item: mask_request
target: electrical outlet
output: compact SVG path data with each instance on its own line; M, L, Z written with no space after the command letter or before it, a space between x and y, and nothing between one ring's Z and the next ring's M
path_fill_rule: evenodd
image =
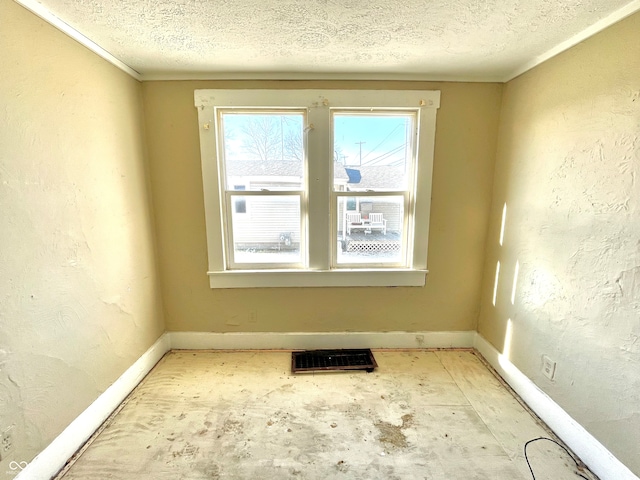
M14 446L13 437L13 426L7 428L1 433L0 438L0 453L4 456L12 450Z
M543 355L542 360L543 360L542 365L542 372L548 379L553 380L555 375L556 367L556 362L551 360L547 355Z

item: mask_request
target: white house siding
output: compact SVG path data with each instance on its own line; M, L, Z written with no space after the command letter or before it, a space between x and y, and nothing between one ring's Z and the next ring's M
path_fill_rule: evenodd
M269 197L246 197L246 213L233 213L234 242L240 245L254 248L260 245L270 247L278 244L283 249L286 245L280 239L281 235L291 234L291 244L300 244L300 220L299 197L295 196L271 196ZM362 202L361 209L363 216L373 213L382 213L387 221L387 231L402 231L403 217L400 206L395 202L387 202L373 201L370 210L366 208L366 202ZM342 233L344 209L345 204L341 203L338 208L338 231Z
M234 243L239 244L253 244L257 245L280 244L284 248L284 244L280 239L281 234L291 234L291 242L297 245L300 241L300 219L299 196L271 196L269 197L246 197L246 213L233 213Z

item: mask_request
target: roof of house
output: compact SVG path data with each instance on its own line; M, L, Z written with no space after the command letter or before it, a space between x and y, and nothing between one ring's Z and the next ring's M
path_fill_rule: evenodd
M291 177L303 177L303 162L299 161L290 161L272 160L268 161L250 160L245 160L241 161L230 161L225 164L227 176L252 177L258 176Z
M393 166L345 166L334 162L334 179L346 182L349 188L353 190L378 189L390 190L395 189L404 189L406 180L403 167ZM267 176L280 177L303 177L303 163L298 161L265 161L247 160L228 162L226 166L228 176L247 177Z

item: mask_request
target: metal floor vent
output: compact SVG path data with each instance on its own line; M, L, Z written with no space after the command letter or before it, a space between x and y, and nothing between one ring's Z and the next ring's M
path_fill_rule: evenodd
M292 373L318 371L345 370L365 370L370 373L378 366L370 349L341 349L339 350L316 350L297 352L292 353Z

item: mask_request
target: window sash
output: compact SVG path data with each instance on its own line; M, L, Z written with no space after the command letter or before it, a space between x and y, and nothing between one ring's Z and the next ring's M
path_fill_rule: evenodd
M415 185L416 162L418 151L417 139L420 126L420 118L419 111L415 108L398 108L393 109L367 108L331 108L331 121L332 147L335 149L336 117L360 117L364 118L379 117L403 117L412 119L407 139L406 137L407 147L405 154L405 159L408 159L406 166L407 169L406 176L405 188L400 190L414 191ZM375 188L368 191L396 191L400 189L395 188ZM347 168L351 167L354 168L367 167L367 161L359 165L342 165ZM355 189L352 186L350 191L354 192L367 191ZM336 175L332 167L332 176ZM335 190L335 186L331 189Z
M263 269L296 269L305 268L307 256L306 253L306 204L305 199L305 191L236 191L225 191L224 200L224 207L225 215L223 216L225 239L225 249L227 269L232 270ZM244 216L249 214L250 210L250 203L248 200L250 197L263 199L271 196L286 197L286 196L297 197L299 201L300 219L299 217L300 257L300 262L241 262L236 258L235 251L234 227L233 222L234 197L244 197L247 201L247 213L240 214Z
M332 246L331 259L331 269L343 269L347 268L356 269L366 269L370 268L387 269L408 268L411 264L410 253L413 247L413 212L411 196L411 192L405 191L389 191L383 192L378 191L374 192L332 192L331 210L332 226L330 246ZM402 238L400 256L400 261L396 262L344 262L338 263L338 223L341 219L338 216L338 208L339 198L348 198L353 197L368 198L379 198L384 196L393 197L403 197Z
M303 125L307 122L307 109L301 108L280 108L274 107L262 108L232 108L222 107L216 109L216 143L218 154L218 167L221 191L225 192L221 199L221 203L225 259L225 269L232 270L255 269L290 269L305 268L307 264L307 244L306 240L307 224L307 165L306 144L303 131L303 150L301 187L292 188L285 186L270 187L269 189L252 190L251 183L261 181L267 183L277 177L262 175L258 172L246 175L244 179L246 188L240 191L235 189L235 182L231 180L227 172L228 168L225 139L225 116L234 115L302 115ZM252 196L265 197L272 196L297 196L299 200L300 219L299 224L300 246L300 262L275 262L271 261L253 262L240 262L236 257L236 244L234 238L234 228L233 221L235 204L233 197L242 197L248 200ZM245 215L250 218L250 206L247 204Z
M220 186L221 190L233 190L233 185L229 184L227 161L224 131L225 128L224 115L249 115L253 114L262 115L298 115L302 116L303 126L308 123L308 110L300 107L294 108L278 107L242 108L216 107L215 110L216 128L215 128ZM306 190L308 176L306 144L305 137L305 133L303 130L302 135L303 146L302 174L302 188ZM295 191L296 189L281 188L282 191ZM252 177L261 177L257 174Z

